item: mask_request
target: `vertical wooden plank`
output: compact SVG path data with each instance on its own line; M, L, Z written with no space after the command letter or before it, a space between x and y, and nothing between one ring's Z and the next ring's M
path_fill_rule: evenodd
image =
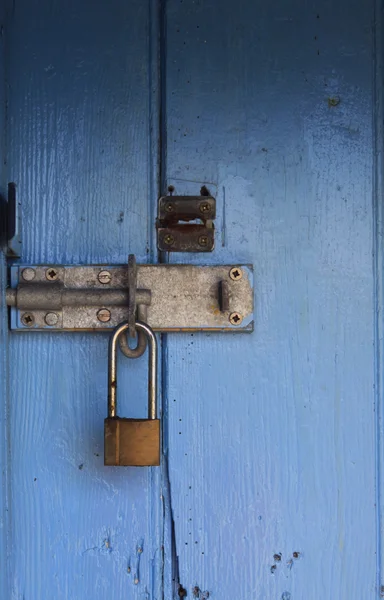
M8 560L10 529L9 498L9 489L8 436L7 419L9 407L7 401L7 390L8 386L7 373L7 353L8 343L7 330L8 326L7 319L7 312L4 308L4 292L6 284L6 277L5 258L1 252L0 277L1 305L0 312L0 394L1 401L0 424L0 450L1 472L0 501L0 565L1 569L0 588L1 597L6 598L10 597L9 580L9 567Z
M0 7L0 174L0 229L1 233L0 264L0 463L1 467L0 496L0 596L5 599L10 597L8 561L7 561L10 532L9 503L8 439L7 418L8 409L7 394L8 381L7 376L8 323L7 318L7 311L5 307L5 292L7 276L5 254L6 237L5 232L6 208L6 197L7 189L5 177L5 114L6 110L5 91L5 48L4 39L5 7L3 3Z
M217 193L220 217L216 251L206 259L213 262L243 261L255 264L256 298L255 333L249 336L214 336L169 337L167 407L169 418L168 445L171 497L180 583L190 596L228 598L273 598L284 600L300 598L376 598L376 512L373 277L372 268L373 229L372 196L373 143L372 122L373 81L372 42L373 3L324 0L316 5L294 1L272 3L215 1L169 0L167 14L167 179L181 195L204 182ZM201 262L201 257L185 256L176 259Z
M126 262L129 251L135 253L138 261L145 262L150 251L149 230L153 208L151 193L153 167L150 156L151 71L149 42L152 2L127 2L21 1L10 5L7 25L8 139L8 179L16 180L23 207L23 262L104 263ZM103 466L103 420L106 414L107 382L107 337L96 335L11 335L9 357L12 536L10 565L12 599L79 599L96 596L100 599L153 597L161 587L161 516L157 476L148 469L116 469ZM119 362L120 414L136 417L146 414L146 359Z
M384 251L383 242L383 164L384 103L383 40L383 29L384 17L382 1L375 2L374 51L374 142L373 149L374 153L373 190L373 232L374 236L373 245L373 272L375 281L374 294L375 360L375 405L376 427L375 435L376 455L376 475L377 483L376 487L377 529L377 591L380 598L384 597L383 541L384 537L383 521L384 505L383 473L384 459L384 404L383 400L384 386L383 378L384 374L383 365L383 295L384 291L383 282Z
M1 597L6 598L10 597L8 571L9 567L8 560L10 529L9 496L8 432L7 423L8 412L7 391L8 387L7 372L7 358L8 340L7 331L8 327L7 316L7 312L4 307L4 295L6 284L6 268L4 255L1 251L0 258L0 286L1 300L0 313L0 396L1 400L0 413L0 454L1 474L0 497L0 566L2 575L0 579L0 589Z

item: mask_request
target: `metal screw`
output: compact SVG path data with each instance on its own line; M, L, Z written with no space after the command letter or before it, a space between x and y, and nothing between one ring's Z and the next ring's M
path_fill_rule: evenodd
M236 312L230 313L229 320L232 325L239 325L242 323L243 317L240 313Z
M23 269L22 274L23 279L26 281L31 281L35 278L36 274L35 270L32 268L28 268L30 267Z
M207 246L208 244L208 237L204 235L203 235L199 237L198 242L200 246Z
M211 205L207 202L203 202L199 205L199 209L201 213L207 213L211 212Z
M170 202L168 202L165 207L166 212L170 213L175 211L175 207L174 203Z
M111 313L108 309L104 308L102 308L97 312L97 316L98 320L102 322L106 322L110 321L111 317Z
M22 324L28 327L32 327L34 325L35 321L34 315L31 313L24 313L21 318L21 320Z
M165 244L168 245L173 245L174 241L175 241L173 236L170 234L166 234L163 239Z
M242 269L238 267L234 267L230 270L229 274L230 278L235 281L236 281L241 279L243 275Z
M105 269L98 274L98 281L103 284L107 284L110 283L111 279L111 273Z
M58 273L57 269L53 268L51 268L46 270L46 279L50 281L53 281L57 279L58 277Z
M57 314L53 312L50 312L46 314L44 319L46 324L49 326L53 326L57 324L59 319L58 315Z

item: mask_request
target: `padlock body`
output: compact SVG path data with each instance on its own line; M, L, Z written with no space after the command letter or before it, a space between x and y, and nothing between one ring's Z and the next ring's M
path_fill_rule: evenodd
M114 417L116 418L106 418L104 424L104 464L110 466L156 466L160 465L160 419L133 419Z

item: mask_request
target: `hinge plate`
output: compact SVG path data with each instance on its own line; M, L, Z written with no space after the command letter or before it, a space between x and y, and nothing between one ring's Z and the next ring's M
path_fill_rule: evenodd
M65 266L61 265L11 266L11 288L7 292L7 302L11 305L11 296L15 298L19 283L23 291L20 295L23 299L21 307L15 306L15 299L11 308L10 326L13 331L107 331L128 319L128 302L124 299L128 294L128 273L126 265ZM156 265L137 265L137 295L149 289L151 298L147 321L154 330L163 332L192 331L253 331L254 312L253 269L251 265L235 265L205 266L160 264ZM103 308L103 318L110 313L110 318L106 322L98 319ZM96 293L102 299L99 304L95 304ZM100 278L108 282L101 284ZM32 317L29 322L25 315Z

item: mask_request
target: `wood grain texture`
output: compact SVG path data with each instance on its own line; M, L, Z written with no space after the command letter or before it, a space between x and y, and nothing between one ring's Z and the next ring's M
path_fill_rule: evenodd
M147 231L153 204L152 161L149 152L153 85L149 33L152 27L149 2L131 1L94 2L21 0L10 4L6 27L8 106L8 161L6 178L17 182L23 209L23 261L75 263L126 262L129 251L135 253L139 262L145 262L151 243ZM11 538L9 563L12 580L8 597L14 600L71 600L123 598L155 598L161 585L161 525L158 483L150 469L116 469L103 466L103 422L107 412L107 336L90 334L11 336L9 353L10 407ZM119 361L120 407L123 415L144 418L147 404L146 391L147 361Z
M9 411L8 394L8 328L7 311L5 307L5 301L4 294L6 285L7 277L6 263L4 254L0 252L0 292L1 296L0 305L0 397L1 401L0 416L0 458L1 470L0 493L0 563L1 567L0 588L0 596L5 599L10 597L10 566L7 558L10 551L11 522L10 518L9 457L9 440L8 415Z
M267 3L229 0L200 2L172 0L167 1L167 184L175 185L177 195L189 192L204 182L218 201L217 250L205 259L211 262L251 262L255 265L256 315L255 334L229 337L216 335L168 336L166 396L167 400L169 473L179 582L191 598L220 598L292 600L330 598L359 600L379 597L376 576L376 475L374 365L374 279L372 269L373 227L372 201L373 137L372 124L373 80L372 43L373 2L323 1L315 5L296 1ZM192 261L190 256L174 256L173 260Z
M382 3L378 1L375 4L374 56L374 158L373 181L374 185L373 196L373 232L374 236L373 251L373 272L375 280L374 295L375 355L375 404L376 426L375 436L376 454L376 473L377 483L376 487L377 501L377 588L381 598L384 593L384 556L383 552L384 530L384 487L383 478L384 452L384 379L383 356L384 323L383 316L384 294L383 276L384 258L383 236L384 230L383 196L384 152L384 16Z
M7 283L7 272L5 254L6 241L4 211L6 207L7 189L7 182L5 177L6 155L6 143L5 128L6 106L5 57L5 42L4 35L0 35L0 174L0 208L1 212L0 221L1 234L0 263L0 463L1 467L0 492L0 597L5 599L9 597L10 584L8 555L9 549L11 523L9 509L9 446L8 413L9 409L8 396L8 374L7 370L8 358L8 312L5 305L5 290ZM3 2L0 6L0 31L3 31L5 19L5 6Z

